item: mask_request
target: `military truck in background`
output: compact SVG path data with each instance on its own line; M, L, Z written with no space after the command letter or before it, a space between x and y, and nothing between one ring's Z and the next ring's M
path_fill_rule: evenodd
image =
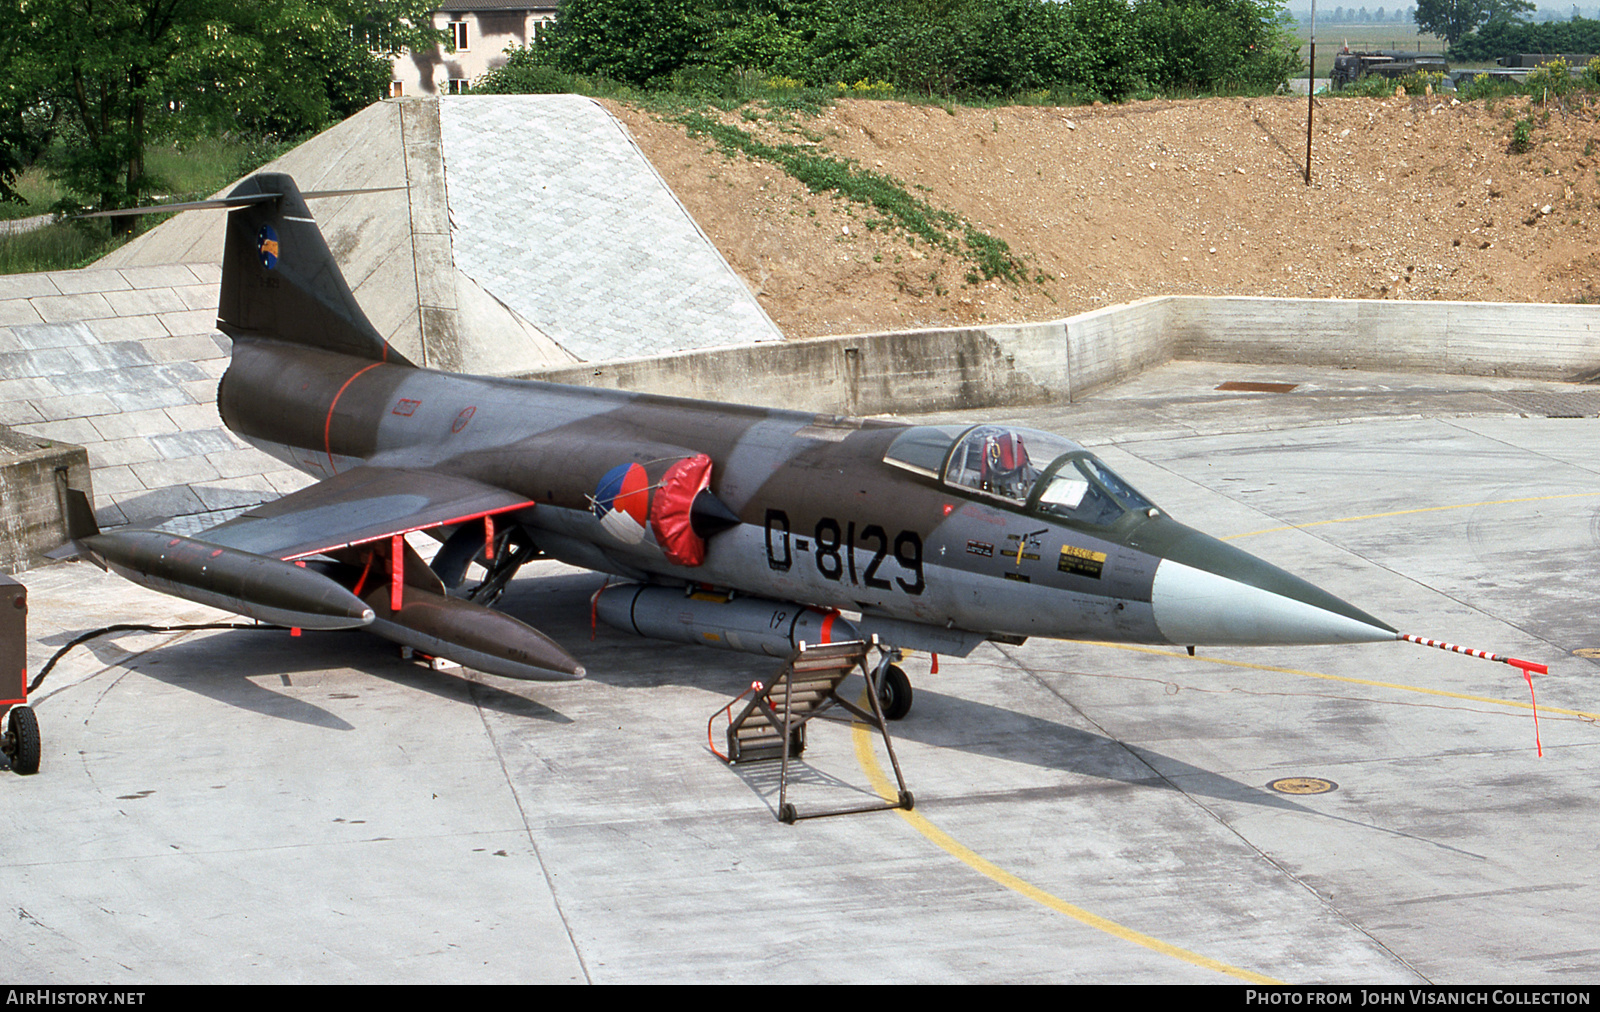
M1454 72L1452 78L1458 86L1464 81L1471 81L1481 76L1498 81L1525 82L1531 71L1541 66L1560 60L1565 62L1571 75L1575 77L1581 75L1595 55L1586 53L1565 53L1561 54L1517 54L1497 58L1495 67L1465 69Z
M1595 58L1595 54L1583 53L1555 53L1551 54L1517 54L1496 59L1496 64L1501 67L1511 68L1532 69L1559 60L1565 62L1574 73L1579 73Z
M1369 75L1377 75L1391 79L1418 72L1447 74L1448 66L1443 54L1399 51L1350 51L1347 47L1336 55L1329 79L1330 88L1338 90Z

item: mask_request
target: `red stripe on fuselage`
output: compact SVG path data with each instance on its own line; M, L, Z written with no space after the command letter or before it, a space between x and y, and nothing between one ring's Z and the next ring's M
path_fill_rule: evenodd
M382 362L374 362L359 370L348 378L335 394L328 409L324 431L325 451L328 457L330 473L338 474L331 449L331 422L334 411L339 400L345 391L359 376L383 364Z

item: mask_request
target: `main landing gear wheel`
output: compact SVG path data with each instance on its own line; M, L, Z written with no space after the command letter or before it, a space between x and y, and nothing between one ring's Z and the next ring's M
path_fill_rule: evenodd
M903 719L910 711L913 701L913 692L910 679L900 667L894 664L887 664L879 674L878 694L880 706L886 719L893 720Z
M8 731L5 737L5 751L9 758L13 772L24 775L32 775L39 771L41 756L40 734L36 717L31 708L26 706L13 706L9 712Z

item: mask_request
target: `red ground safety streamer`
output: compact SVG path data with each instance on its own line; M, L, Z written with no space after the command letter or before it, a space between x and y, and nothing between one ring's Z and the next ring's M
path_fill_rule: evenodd
M743 698L753 692L760 692L764 686L759 680L751 683L750 687L736 697L724 708L712 714L708 721L707 731L708 737L708 748L720 759L727 763L729 758L716 748L712 731L713 724L719 715L726 715L731 723L731 708Z
M1537 754L1542 758L1542 742L1538 727L1537 708L1532 679L1532 673L1548 674L1548 666L1515 658L1499 655L1488 651L1473 649L1428 638L1407 634L1398 634L1398 639L1482 659L1503 663L1521 669L1523 676L1529 687L1534 719Z
M595 640L597 633L597 615L598 601L601 594L604 590L608 588L610 577L608 576L601 586L591 597L591 641Z
M292 638L299 637L302 635L302 629L299 627L291 627L290 634ZM305 568L305 562L302 560L295 560L294 565L299 568ZM216 553L213 554L214 558Z
M1536 735L1536 744L1538 755L1542 758L1542 745L1538 728L1537 709L1532 680L1532 672L1527 662L1507 661L1521 668L1529 689ZM1542 673L1548 673L1548 666L1536 665Z

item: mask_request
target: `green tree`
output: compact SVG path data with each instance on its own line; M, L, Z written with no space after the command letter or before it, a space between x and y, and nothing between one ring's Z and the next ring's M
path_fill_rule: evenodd
M393 52L403 45L432 46L441 40L427 16L430 4L420 0L80 0L4 0L14 4L27 45L28 93L18 100L28 107L53 109L62 125L51 170L71 193L104 210L138 205L156 184L145 172L145 151L156 139L203 124L244 131L294 134L316 129L382 96L389 75L373 50ZM131 226L127 219L113 219L113 228Z
M18 202L22 199L14 189L17 177L39 152L48 136L48 109L40 105L39 65L31 58L32 46L19 0L0 0L0 200Z
M173 74L171 95L182 107L177 126L206 130L217 124L255 134L292 136L318 129L353 114L384 95L392 73L390 59L404 48L428 51L443 41L442 33L432 29L428 4L419 0L376 2L357 0L259 0L230 9L225 20L207 22L204 37Z
M1465 59L1490 60L1521 53L1600 53L1600 21L1584 18L1574 20L1533 24L1522 22L1500 21L1484 25L1481 29L1458 40L1451 50L1452 55Z
M560 5L553 29L540 37L539 44L546 47L555 66L569 73L604 76L639 86L664 77L693 62L705 49L711 33L710 18L719 15L718 5L688 0L566 0Z
M1116 100L1166 87L1180 91L1273 90L1300 62L1288 46L1280 0L763 0L564 0L553 29L482 85L487 89L560 86L559 76L537 72L536 67L652 87L681 87L747 70L826 86L834 82L883 81L909 93L996 98L1027 92Z
M1528 0L1419 0L1414 15L1415 22L1422 31L1445 38L1451 46L1464 36L1487 24L1525 20L1525 15L1536 9L1536 5Z

